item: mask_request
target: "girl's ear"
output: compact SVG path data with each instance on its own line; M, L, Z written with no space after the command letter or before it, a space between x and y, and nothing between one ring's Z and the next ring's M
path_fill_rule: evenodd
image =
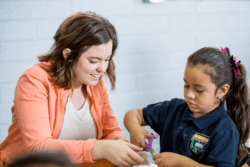
M220 88L218 89L217 94L218 98L220 99L226 95L230 88L231 87L227 84L225 84Z
M68 48L67 48L65 49L64 49L62 53L65 60L66 60L68 56L71 52L72 51Z

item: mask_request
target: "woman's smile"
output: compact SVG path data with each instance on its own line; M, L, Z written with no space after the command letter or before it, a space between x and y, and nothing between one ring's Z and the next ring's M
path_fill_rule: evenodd
M95 79L99 79L101 75L99 75L89 74Z

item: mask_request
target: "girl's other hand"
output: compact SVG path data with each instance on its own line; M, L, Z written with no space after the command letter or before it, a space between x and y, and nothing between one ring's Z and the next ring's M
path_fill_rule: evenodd
M136 127L135 126L134 130L131 130L130 133L130 139L131 143L142 148L145 146L145 139L147 138L151 138L152 136L152 134L142 127L140 126ZM154 139L158 138L158 135L154 135Z
M181 166L180 162L182 162L185 157L179 154L174 153L170 152L165 152L157 154L153 157L153 159L158 166L159 167L170 167Z

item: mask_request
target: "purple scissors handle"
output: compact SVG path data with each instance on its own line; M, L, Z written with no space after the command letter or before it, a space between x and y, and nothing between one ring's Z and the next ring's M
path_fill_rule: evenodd
M154 138L154 134L152 133L151 132L152 136L151 138L147 138L149 143L148 144L145 140L145 146L142 148L146 149L150 149L152 147L152 143Z

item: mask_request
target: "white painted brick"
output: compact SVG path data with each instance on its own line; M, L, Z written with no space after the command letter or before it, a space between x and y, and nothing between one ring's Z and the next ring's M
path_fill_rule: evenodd
M247 65L249 65L250 64L250 60L249 56L250 52L249 54L249 48L245 47L230 47L229 50L230 48L230 53L233 55L238 57L238 60L241 60L241 63L246 66ZM249 72L250 74L250 71Z
M45 40L38 40L37 43L37 51L38 55L43 54L49 52L49 51L53 45L54 41L53 39L47 39Z
M139 15L141 16L126 16L112 17L111 16L110 21L116 28L118 33L122 35L125 34L141 34L145 33L156 34L162 32L166 32L168 29L168 22L167 20L168 18L164 16L145 16Z
M136 63L137 71L140 72L145 72L160 71L167 71L169 67L168 66L169 60L170 62L169 56L166 52L166 54L161 54L145 53L141 53L136 57L137 61Z
M110 103L114 111L121 111L126 112L131 109L137 108L141 108L145 107L149 104L158 102L170 99L168 94L167 91L160 90L156 91L152 91L152 89L148 89L148 93L147 91L142 91L138 93L137 92L131 93L124 93L110 94Z
M138 75L138 89L141 90L170 90L174 88L179 88L183 87L183 79L184 71L168 71L164 72L142 74Z
M13 20L20 19L41 19L62 18L66 17L71 14L70 13L70 0L50 0L52 1L44 0L39 1L25 0L6 0L0 2L0 20L4 20L9 19Z
M169 69L170 68L169 70L182 70L184 71L187 61L188 56L192 54L195 50L193 49L194 50L189 49L189 50L176 51L176 52L169 53L169 60L167 65Z
M110 103L114 111L122 110L122 111L126 112L131 109L136 108L144 107L139 104L137 104L137 103L141 96L137 93L121 93L119 94L110 94Z
M1 73L0 74L0 78L3 78L0 81L0 83L16 83L20 76L25 70L36 62L32 61L29 61L25 62L21 62L23 63L18 62L6 63L0 63L0 69Z
M0 84L0 104L4 104L11 103L13 101L14 97L14 95L16 84Z
M166 26L166 31L177 32L175 31L182 32L195 31L197 30L196 21L196 15L194 14L180 14L170 13L172 14L168 14L165 16L167 20L168 24L167 28Z
M138 14L151 15L157 14L174 13L180 13L187 14L194 13L196 8L196 3L198 2L190 1L189 1L185 3L181 1L165 1L165 2L153 4L147 3L142 3L142 2L137 5L137 12Z
M138 37L134 35L119 35L118 33L118 47L116 52L116 56L117 56L122 53L136 53L138 49L138 39L137 39Z
M0 126L8 124L11 124L12 120L12 116L11 109L12 105L8 104L0 104Z
M117 75L124 73L129 73L138 71L137 70L137 65L138 67L137 61L138 63L137 59L137 55L135 54L119 54L114 57L114 60L115 62Z
M250 2L246 1L212 1L208 0L204 1L167 1L157 4L148 4L142 3L142 0L111 0L107 1L93 0L89 1L85 0L22 0L0 1L0 76L3 80L0 80L0 142L6 137L9 124L8 120L11 116L10 107L11 109L13 94L9 92L10 88L12 92L17 80L25 69L37 62L36 55L47 52L53 44L53 37L57 29L63 20L71 14L81 11L93 11L106 17L114 24L117 30L119 43L117 51L114 60L116 65L117 85L116 91L111 92L109 81L105 82L110 99L111 105L118 120L120 126L129 139L129 134L126 130L123 124L123 119L124 115L129 109L136 108L145 107L149 104L174 98L183 98L183 78L187 57L192 53L198 49L205 46L223 47L228 46L233 54L239 58L246 67L248 71L248 77L250 74L250 60L249 56L250 38L250 22L248 22L250 15ZM154 140L154 149L159 151L159 144ZM7 111L3 117L1 111Z
M0 128L0 143L7 137L8 133L8 129L10 125L11 124L6 124L8 125L1 125Z
M29 40L36 39L36 29L35 22L33 21L0 21L0 30L1 34L0 37L0 41L4 41L19 40Z
M60 25L63 21L65 19L57 19L55 20L46 20L38 21L37 24L38 38L41 39L53 39L53 38L56 33L56 32Z
M165 51L170 51L182 49L189 49L195 47L195 44L196 40L194 34L186 33L180 33L176 32L178 33L164 34L150 35L146 35L138 37L138 50L141 52L153 52L153 51L157 53Z
M226 46L230 48L232 46L249 46L250 44L249 32L246 36L246 33L244 32L235 32L237 31L231 32L227 32L222 31L218 32L213 32L199 33L197 39L197 44L198 48L200 48L206 46L211 46L218 47L218 48Z
M229 13L225 15L227 16L224 16L224 21L223 21L225 25L225 29L228 30L234 31L235 30L247 30L249 33L250 25L250 21L248 21L250 17L250 11L249 13L239 14L235 14ZM249 6L250 8L250 5Z
M227 14L220 14L222 15L214 14L200 14L196 16L196 20L195 25L197 28L197 30L205 31L208 30L224 30L226 28L226 24L227 20L225 19L226 15Z
M146 53L131 54L127 54L119 55L118 59L117 57L116 65L117 73L128 73L135 72L133 73L140 72L153 71L166 70L166 72L169 68L169 65L174 63L173 62L172 55L168 53L165 54L145 52ZM177 64L179 63L175 63L173 64Z
M28 60L29 61L36 61L38 60L36 56L44 53L48 52L51 47L52 47L53 41L54 40L41 40L37 41L14 41L0 42L0 62L20 61Z
M204 30L202 31L209 30L229 30L233 31L238 30L249 30L250 26L250 22L247 21L250 16L250 13L238 14L233 14L225 12L226 13L216 14L208 14L210 13L196 15L197 19L195 26L197 26L198 30Z
M134 0L128 0L124 1L120 0L113 0L105 1L95 0L87 1L77 0L73 0L72 3L72 7L73 13L80 11L93 11L104 16L105 17L115 15L134 15L134 14L136 11L136 7L134 4Z
M127 130L126 129L123 123L123 119L126 112L118 112L114 110L113 109L116 118L119 124L119 127L122 129L123 133Z
M168 97L167 91L166 91L163 89L156 91L152 92L154 91L152 89L148 89L148 91L140 91L143 92L139 94L139 98L137 99L137 103L135 107L133 108L137 108L141 106L141 108L145 107L150 104L156 103L170 99Z
M248 1L232 1L228 2L222 1L199 1L201 2L197 3L197 12L200 13L223 13L228 12L232 13L239 12L239 13L244 12L248 12L250 7L250 2Z
M119 91L119 93L126 92L135 92L136 90L136 74L119 74L121 75L117 75L116 90L117 94Z
M153 16L147 15L149 16L142 16L138 17L136 21L139 24L136 27L137 30L139 34L149 33L152 34L157 34L162 32L163 33L167 31L169 26L168 19L167 17L161 15L157 16Z
M115 89L114 91L111 91L111 85L109 80L108 77L104 76L103 77L105 86L106 86L108 94L110 94L114 93ZM116 73L116 75L117 75L117 74Z
M170 100L174 98L177 98L184 99L184 82L182 82L182 86L179 88L174 88L171 90L169 90L167 91L168 97L166 100Z

